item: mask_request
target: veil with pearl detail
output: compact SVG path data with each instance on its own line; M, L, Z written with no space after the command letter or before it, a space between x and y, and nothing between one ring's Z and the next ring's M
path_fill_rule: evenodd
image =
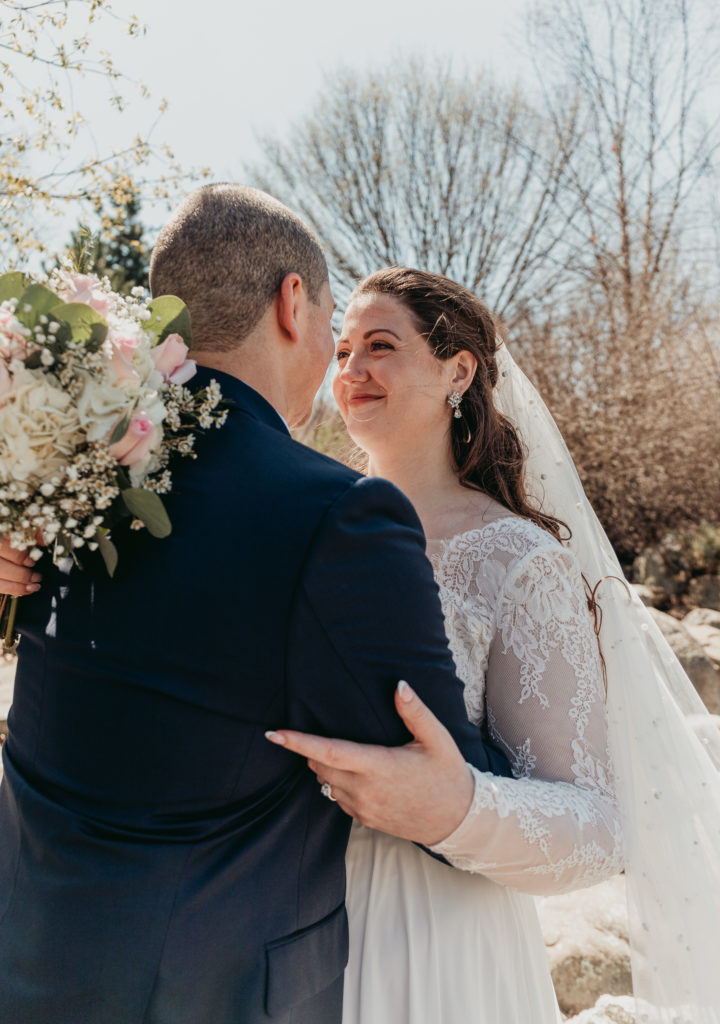
M720 1024L720 974L717 957L717 936L720 925L720 736L688 677L646 608L627 584L612 547L585 494L572 459L555 422L536 389L516 364L503 341L498 337L497 361L499 376L494 395L496 408L514 424L527 450L525 485L531 501L567 524L573 535L567 542L591 587L596 587L601 617L599 636L607 674L607 707L610 753L614 763L622 828L634 992L637 1003L637 1020L643 1024Z

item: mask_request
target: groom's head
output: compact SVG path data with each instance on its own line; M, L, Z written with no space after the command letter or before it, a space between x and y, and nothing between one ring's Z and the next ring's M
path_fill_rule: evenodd
M181 298L189 308L192 322L194 350L230 351L238 347L255 329L277 295L284 279L290 273L298 274L311 304L319 305L324 288L329 288L327 264L319 241L307 225L282 203L262 191L234 184L220 183L199 188L185 199L162 230L153 251L150 272L151 291L154 295L172 294Z

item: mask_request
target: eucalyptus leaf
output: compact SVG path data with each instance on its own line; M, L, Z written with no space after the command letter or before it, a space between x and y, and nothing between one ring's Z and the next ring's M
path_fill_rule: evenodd
M99 546L99 550L105 563L109 576L113 578L118 562L118 553L116 547L108 537L101 532L98 532L95 538Z
M69 328L74 342L88 345L92 348L98 348L104 341L107 336L108 330L107 322L98 312L88 305L83 303L65 303L57 304L57 298L55 304L49 312L52 318Z
M149 304L150 318L143 325L145 330L155 335L157 345L163 342L170 334L178 333L190 348L192 339L190 313L185 304L178 297L167 295L156 298Z
M31 329L38 325L41 316L49 314L51 309L58 304L57 296L50 290L39 284L31 284L23 292L19 298L15 315L22 324Z
M116 469L116 476L117 484L121 491L121 492L131 488L131 486L129 475L124 467L118 466Z
M128 414L122 418L113 431L109 441L109 445L112 446L123 438L127 432L131 421L131 415Z
M159 538L167 537L171 533L172 527L163 503L159 496L155 492L142 488L129 488L121 492L121 496L126 506L133 515L142 521L152 536Z
M9 272L0 276L0 302L13 298L20 298L27 288L28 281L23 274L19 272Z

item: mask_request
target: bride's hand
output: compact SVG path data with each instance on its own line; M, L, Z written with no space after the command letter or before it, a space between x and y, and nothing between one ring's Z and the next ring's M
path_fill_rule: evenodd
M33 571L34 562L28 555L28 551L19 551L11 547L6 538L0 542L0 595L24 596L40 589L41 574Z
M430 846L447 838L464 819L471 804L474 790L473 778L450 734L407 684L400 682L395 695L396 708L415 740L405 746L389 748L320 737L283 729L267 734L268 739L307 758L320 783L330 783L332 795L344 811L363 824L395 836Z

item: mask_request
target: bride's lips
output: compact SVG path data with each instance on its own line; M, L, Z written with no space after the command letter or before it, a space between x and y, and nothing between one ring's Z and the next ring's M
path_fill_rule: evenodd
M355 393L347 399L348 406L365 404L371 402L383 399L386 396L367 393Z

